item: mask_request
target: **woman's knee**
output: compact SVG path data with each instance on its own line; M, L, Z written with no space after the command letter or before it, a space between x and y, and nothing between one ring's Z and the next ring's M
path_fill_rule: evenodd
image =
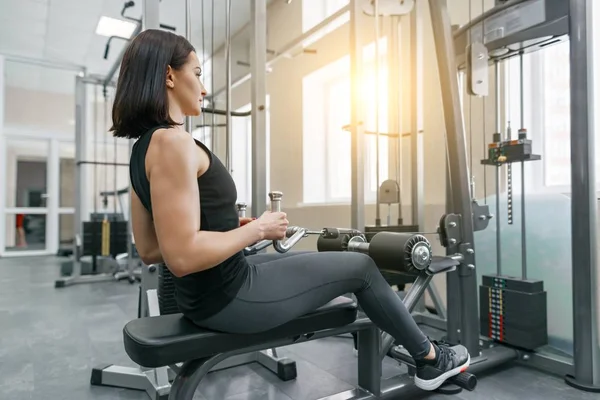
M347 252L348 258L347 256L346 265L351 275L361 277L366 280L370 280L372 275L380 273L373 259L367 255L362 253Z

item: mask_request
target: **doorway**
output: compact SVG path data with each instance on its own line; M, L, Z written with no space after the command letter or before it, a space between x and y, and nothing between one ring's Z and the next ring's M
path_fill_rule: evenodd
M61 242L65 243L72 241L73 235L72 216L74 212L73 204L74 150L74 143L46 137L32 137L11 135L0 139L0 174L5 176L0 187L0 212L0 256L26 256L56 254Z

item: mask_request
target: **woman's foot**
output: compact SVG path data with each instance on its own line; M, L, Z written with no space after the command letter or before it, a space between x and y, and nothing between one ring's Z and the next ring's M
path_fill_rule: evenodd
M416 361L417 372L415 378L415 385L423 390L432 391L438 388L448 379L462 372L466 371L470 363L470 356L466 348L461 345L453 346L443 343L438 343L434 341L432 345L435 353L431 353L424 359Z

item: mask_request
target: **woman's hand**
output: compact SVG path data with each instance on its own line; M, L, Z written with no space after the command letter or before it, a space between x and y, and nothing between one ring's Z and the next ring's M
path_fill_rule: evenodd
M286 231L289 224L286 213L282 212L274 212L266 211L259 218L252 222L252 223L257 225L261 238L269 240L283 240L286 236Z

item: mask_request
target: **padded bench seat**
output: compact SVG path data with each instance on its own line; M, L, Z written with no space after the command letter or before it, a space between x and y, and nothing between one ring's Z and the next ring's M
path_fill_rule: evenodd
M135 319L127 324L123 329L125 350L131 359L143 367L152 368L171 365L195 359L210 357L219 354L263 344L275 340L282 339L347 325L355 321L357 313L357 307L354 301L345 297L338 297L315 311L298 318L274 329L256 334L243 335L222 333L203 329L195 325L181 314L176 314Z

